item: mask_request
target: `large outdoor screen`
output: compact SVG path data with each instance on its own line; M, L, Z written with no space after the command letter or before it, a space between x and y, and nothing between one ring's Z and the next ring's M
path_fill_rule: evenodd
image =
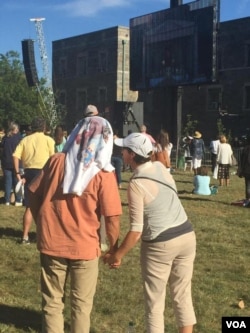
M166 86L189 85L216 82L216 72L217 34L219 18L219 0L199 0L193 2L131 19L130 24L130 86L131 90L149 90L154 88Z

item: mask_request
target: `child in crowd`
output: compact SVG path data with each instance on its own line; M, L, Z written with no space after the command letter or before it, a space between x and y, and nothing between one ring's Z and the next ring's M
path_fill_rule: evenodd
M55 135L54 140L55 138L55 152L62 152L65 144L66 142L65 134L62 125L57 125L55 129Z

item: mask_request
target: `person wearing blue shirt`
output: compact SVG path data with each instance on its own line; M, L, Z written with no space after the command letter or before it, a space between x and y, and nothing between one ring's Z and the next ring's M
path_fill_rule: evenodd
M16 176L14 168L13 159L12 155L22 138L19 131L19 126L16 122L12 121L9 125L8 129L5 136L3 138L1 143L2 155L2 159L1 163L3 171L4 187L4 192L5 204L9 207L11 200L11 196L12 190L15 195L15 206L22 206L22 197L20 193L15 193L15 189L17 182Z
M192 157L193 167L194 175L198 175L197 170L200 166L201 167L202 160L205 154L205 146L204 142L202 138L202 134L200 132L196 131L194 132L193 138L190 145L190 153Z
M197 175L194 176L194 178L193 183L195 188L194 188L193 192L194 194L203 195L211 195L210 182L210 176L208 176L208 171L206 166L202 166L198 168L197 169Z

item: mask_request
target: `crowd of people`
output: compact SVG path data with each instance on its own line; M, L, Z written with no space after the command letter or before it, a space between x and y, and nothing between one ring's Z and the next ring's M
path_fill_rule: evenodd
M88 105L84 110L82 118L67 137L62 126L57 125L53 137L46 134L46 122L40 117L34 118L30 128L31 132L22 137L17 123L11 122L1 142L2 155L1 159L4 179L5 204L10 205L12 191L15 195L15 206L24 205L22 245L30 244L29 233L33 220L36 225L36 244L40 253L42 308L42 333L64 333L64 319L63 314L66 280L70 277L71 333L90 333L90 316L97 284L99 257L113 270L121 266L123 257L140 241L140 261L145 310L145 323L147 333L163 333L166 289L168 283L179 333L192 333L196 320L192 299L192 282L193 268L196 252L196 237L191 223L179 198L177 188L171 170L171 153L173 145L170 141L168 132L162 129L155 138L147 132L146 126L142 125L140 131L133 133L121 138L106 119L100 116L95 105ZM198 130L183 139L185 164L190 163L193 174L194 195L213 195L208 168L202 162L204 158L205 146L202 135ZM218 179L220 186L229 186L230 168L232 161L233 151L224 134L210 143L211 159L211 171ZM130 225L127 233L119 245L122 206L119 191L122 187L122 165L128 165L131 171L131 177L127 189ZM239 177L245 177L245 199L250 203L250 138L239 160ZM104 220L109 248L103 254L100 244L100 219ZM24 186L24 196L16 189L18 184Z
M209 150L211 158L211 170L213 177L219 181L219 186L230 186L230 167L234 165L235 161L233 150L225 135L221 133L216 140L211 140L209 146ZM187 163L190 162L190 170L193 170L195 177L196 175L203 176L208 176L208 170L206 166L202 164L204 160L205 154L205 145L200 132L196 131L193 136L188 136L183 139L183 146L185 162L184 171L185 171L187 167ZM194 182L198 187L201 180L204 182L206 178L194 177ZM240 160L235 162L240 165L241 161ZM193 192L194 193L198 192L196 188Z

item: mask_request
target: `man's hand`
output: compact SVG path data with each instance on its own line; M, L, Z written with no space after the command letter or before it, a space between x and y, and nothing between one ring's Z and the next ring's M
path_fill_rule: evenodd
M141 232L139 232L129 231L125 237L122 243L118 249L114 250L114 248L109 251L105 254L103 259L105 264L108 264L110 268L118 268L120 267L122 258L133 248L140 238L141 236Z
M117 258L115 253L112 253L108 252L104 254L103 259L104 264L108 264L111 269L118 268L120 267L121 263L121 259L119 259Z

